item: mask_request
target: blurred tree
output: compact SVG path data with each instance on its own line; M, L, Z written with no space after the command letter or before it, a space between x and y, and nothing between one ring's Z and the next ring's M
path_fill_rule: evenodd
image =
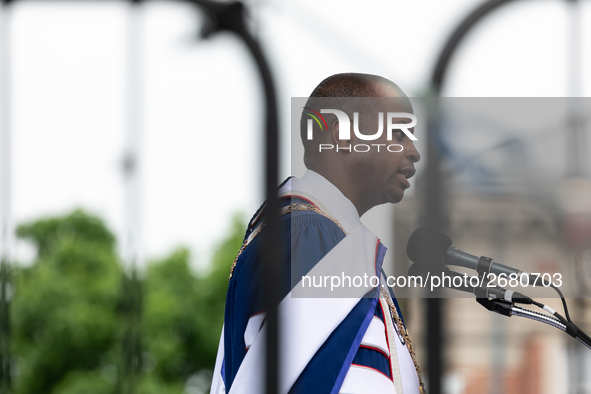
M111 394L117 392L118 371L121 364L122 324L126 301L121 299L123 271L117 259L114 237L101 220L78 209L68 215L35 221L17 227L17 237L31 241L38 249L38 256L30 267L15 267L13 273L15 290L11 310L13 329L13 353L16 358L15 394ZM222 326L229 268L242 243L243 221L235 217L227 238L217 246L209 271L198 276L191 271L189 250L181 247L166 257L149 263L140 287L143 293L142 325L143 373L138 384L138 394L189 394L203 392L204 383L213 368Z
M199 363L200 367L213 369L224 318L225 301L227 292L230 267L242 245L246 225L240 215L235 215L232 221L232 225L227 237L216 247L209 273L200 277L198 289L199 310L202 311L197 321L197 326L204 335L203 346Z
M237 215L233 220L231 230L226 239L217 246L209 271L201 275L194 275L190 268L190 255L188 249L180 248L164 259L149 264L145 279L145 302L143 323L147 351L146 362L149 373L161 377L163 381L172 382L186 381L200 370L213 370L223 322L225 301L230 265L242 243L244 223Z
M14 355L17 359L15 383L15 393L53 393L57 394L79 392L103 394L113 390L106 379L100 379L102 370L108 371L118 361L116 352L118 323L117 310L121 274L114 248L115 238L98 218L77 210L67 216L45 219L22 225L17 228L17 236L30 241L38 247L38 256L31 267L14 269L14 295L12 309Z

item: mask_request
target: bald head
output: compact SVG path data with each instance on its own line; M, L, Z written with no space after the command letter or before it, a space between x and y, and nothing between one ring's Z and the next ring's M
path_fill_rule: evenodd
M370 107L376 102L371 100L356 100L353 98L407 97L401 89L390 80L376 75L356 73L344 73L333 75L322 81L314 90L307 101L305 107L318 112L323 108L333 108L345 112L352 121L354 111L363 115L376 109ZM304 161L307 168L314 169L318 167L320 159L325 159L327 155L318 155L318 143L332 143L330 131L334 125L338 124L337 117L331 114L323 114L328 130L323 130L314 123L314 140L307 140L307 120L311 118L303 112L300 121L300 133L305 151Z
M376 75L356 73L344 73L331 76L322 81L314 90L309 98L322 97L383 97L384 89L395 91L401 98L406 96L399 87L388 79Z

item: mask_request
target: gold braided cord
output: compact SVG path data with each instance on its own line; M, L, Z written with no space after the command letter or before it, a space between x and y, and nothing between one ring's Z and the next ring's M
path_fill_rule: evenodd
M406 329L402 320L399 316L396 307L390 297L387 293L383 287L381 287L381 292L389 307L391 316L399 331L404 337L405 344L412 358L419 381L419 392L422 394L426 393L421 377L421 371L417 361L416 360L416 355L413 348L412 340Z
M323 212L316 205L312 204L292 203L284 207L279 210L279 215L284 215L293 211L311 211L319 214L329 219L334 223L342 230L345 235L347 235L347 233L343 228L339 222Z
M242 253L244 250L262 229L263 228L265 223L261 221L261 224L255 228L250 236L244 241L233 262L231 266L230 273L228 280L229 281L231 280L234 271L239 257Z

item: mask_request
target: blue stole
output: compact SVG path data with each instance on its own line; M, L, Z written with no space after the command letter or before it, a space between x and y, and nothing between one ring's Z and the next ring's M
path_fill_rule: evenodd
M366 365L390 375L388 359L359 346L372 319L376 316L383 320L384 316L378 306L378 289L370 289L368 293L352 300L331 299L324 304L349 302L350 307L342 320L332 323L336 326L323 341L303 364L298 364L301 372L284 386L279 392L337 394L352 363ZM245 383L250 376L242 376L237 387L232 388L250 349L245 342L245 330L254 316L264 314L260 279L262 275L261 254L264 228L244 249L238 258L228 289L226 303L224 329L222 335L215 374L220 374L226 393L257 393L261 382ZM284 276L280 282L282 303L296 302L290 294L298 284L298 278L314 270L318 265L346 236L341 228L328 217L312 211L295 211L281 217L281 229L284 241L280 248ZM375 238L373 246L375 253L372 257L376 275L380 276L386 248ZM249 223L245 237L245 242L262 222L265 214L263 205ZM311 202L293 196L283 199L283 206L296 202L307 204ZM314 325L314 321L302 321L302 331ZM264 365L259 359L247 362L249 368L254 368L249 364L258 363L258 368ZM261 332L265 332L264 317L261 322ZM289 324L297 326L300 321L296 319ZM300 329L289 326L296 334ZM308 338L299 338L306 343ZM310 341L316 339L311 334ZM296 274L292 277L292 268Z

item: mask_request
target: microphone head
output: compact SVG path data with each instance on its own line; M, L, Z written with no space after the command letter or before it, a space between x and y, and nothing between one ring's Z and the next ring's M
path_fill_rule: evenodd
M440 272L443 268L443 261L447 251L452 242L449 237L429 227L424 226L416 229L411 235L407 243L407 257L417 265L422 267L421 269L425 271Z

